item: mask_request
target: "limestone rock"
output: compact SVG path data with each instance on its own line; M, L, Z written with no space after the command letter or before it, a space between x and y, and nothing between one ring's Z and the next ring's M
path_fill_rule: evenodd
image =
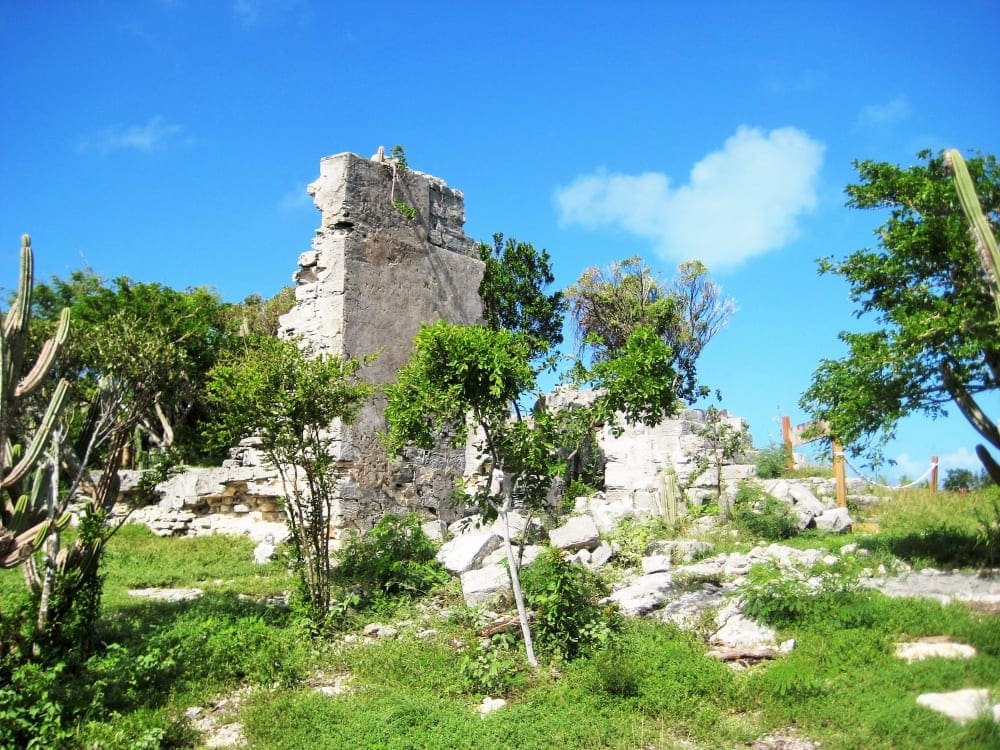
M918 696L917 703L945 715L954 720L963 723L970 721L984 715L992 715L995 721L1000 722L1000 704L990 705L990 694L988 689L964 689L945 693L928 693Z
M668 571L635 577L624 587L612 593L604 602L617 604L624 614L634 616L644 615L664 605L675 592L672 575Z
M575 551L581 549L593 550L600 544L600 535L593 518L589 515L573 516L560 527L549 531L550 542L555 547L569 551Z
M826 510L820 514L816 515L813 520L817 529L823 531L837 533L844 533L850 530L854 523L847 508L834 508Z
M480 531L466 534L456 537L443 545L436 555L436 559L445 569L454 574L461 574L481 564L485 557L503 544L501 538L491 531Z
M461 582L464 601L470 606L489 603L498 597L507 594L511 591L509 573L506 565L493 564L484 567L467 571L461 574Z
M503 708L507 705L507 700L500 698L485 697L482 702L479 709L480 714L484 717L494 712Z
M947 641L924 641L896 643L894 655L898 658L910 663L931 658L960 659L973 658L976 654L976 650L969 645Z

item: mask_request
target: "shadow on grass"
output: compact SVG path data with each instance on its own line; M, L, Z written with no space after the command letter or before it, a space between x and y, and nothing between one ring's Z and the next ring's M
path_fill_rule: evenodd
M874 551L884 551L910 563L925 564L929 563L942 568L960 568L964 567L983 568L992 565L987 551L974 533L946 527L937 527L903 534L884 532L859 540L859 546Z
M295 636L290 611L261 602L243 600L233 593L209 594L195 600L174 602L145 601L112 609L102 618L97 636L100 645L79 675L81 691L90 692L94 704L105 711L127 712L140 708L157 708L166 704L173 693L216 691L236 682L247 681L265 684L298 682L302 673L307 638Z

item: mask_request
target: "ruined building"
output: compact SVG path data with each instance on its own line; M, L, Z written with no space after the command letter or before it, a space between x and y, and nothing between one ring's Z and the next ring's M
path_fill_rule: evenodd
M401 167L381 151L369 160L347 152L321 159L319 178L307 188L322 216L310 250L299 257L295 307L281 319L281 336L296 338L312 353L335 354L345 358L377 354L377 359L362 371L365 379L377 385L391 383L412 352L412 342L421 324L443 319L464 325L482 322L482 307L478 292L483 270L474 241L464 234L464 197L440 179ZM404 461L388 461L377 437L384 428L384 397L378 393L352 426L336 425L337 456L347 471L333 523L341 527L365 529L386 514L422 509L448 519L455 478L463 473L462 451L415 451Z

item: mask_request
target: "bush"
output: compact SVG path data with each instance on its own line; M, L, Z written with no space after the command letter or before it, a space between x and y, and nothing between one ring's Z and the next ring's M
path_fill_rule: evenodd
M786 627L805 622L825 628L845 629L871 626L875 618L874 593L860 588L855 578L831 571L810 577L798 571L783 571L767 564L752 567L746 581L740 589L744 613L749 617L775 627Z
M799 520L788 505L768 494L755 484L748 482L741 482L734 500L732 522L735 527L753 537L776 541L789 538L799 533Z
M345 547L333 575L335 583L350 590L358 599L360 606L366 606L392 597L424 595L448 579L448 574L435 560L436 546L421 528L419 518L415 515L403 516L386 516L367 534L352 538Z
M773 443L767 447L759 451L755 461L757 476L762 479L772 479L784 476L788 470L787 462L788 458L785 446L777 443Z
M534 633L540 647L568 661L608 643L619 624L617 612L614 608L602 608L596 603L607 591L599 577L585 566L567 561L562 550L550 547L530 566L524 569L520 577L526 603L535 612Z

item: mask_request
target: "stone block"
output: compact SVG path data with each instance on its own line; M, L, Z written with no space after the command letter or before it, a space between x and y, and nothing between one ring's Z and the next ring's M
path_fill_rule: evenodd
M571 517L564 525L549 531L550 543L555 547L571 552L581 549L594 550L600 542L600 535L594 520L591 516L586 515Z
M461 575L461 582L464 599L467 605L472 606L489 603L499 597L510 593L510 579L506 566L495 564L467 571Z
M453 574L461 574L480 565L486 556L498 548L502 544L502 540L491 531L479 531L461 535L444 544L438 552L436 558L440 564Z

